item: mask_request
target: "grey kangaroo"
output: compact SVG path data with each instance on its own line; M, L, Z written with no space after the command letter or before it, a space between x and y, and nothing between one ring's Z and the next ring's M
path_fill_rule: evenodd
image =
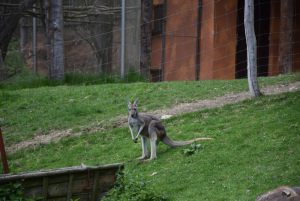
M142 114L138 113L137 106L137 100L132 103L129 100L128 105L128 109L129 113L128 120L129 127L131 134L132 140L136 143L141 134L142 151L142 155L139 159L143 160L148 158L147 139L150 139L151 153L150 160L154 159L158 156L156 154L158 141L162 141L165 144L173 148L182 146L190 144L197 141L209 140L213 138L197 138L192 140L186 141L173 141L167 136L165 128L157 117L147 114ZM135 137L134 135L134 130L138 131Z

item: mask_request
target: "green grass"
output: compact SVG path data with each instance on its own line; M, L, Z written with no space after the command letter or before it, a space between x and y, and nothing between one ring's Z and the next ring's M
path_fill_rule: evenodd
M52 130L66 129L70 128L76 131L80 130L84 127L87 128L98 122L109 124L110 120L120 115L126 115L127 111L127 100L138 98L143 112L159 108L165 108L177 103L186 102L220 96L230 92L237 92L247 90L247 80L232 80L230 81L200 81L178 82L148 83L118 84L93 85L85 86L65 86L30 88L14 90L4 89L0 90L0 123L3 127L7 146L31 138L35 135L47 134ZM294 75L281 76L269 78L261 78L260 83L262 86L279 83L286 83L300 80L299 74L292 74Z
M63 81L51 80L46 76L34 74L28 70L24 69L20 69L18 74L0 83L0 89L15 90L30 88L47 87L53 87L61 85L67 85L65 86L76 85L90 85L114 83L124 83L143 82L147 81L144 78L134 71L130 70L122 80L119 75L101 75L97 74L79 73L66 73Z
M197 153L187 156L183 153L184 148L172 149L162 144L158 145L158 160L146 163L140 163L133 159L141 155L140 145L131 142L128 128L116 128L101 132L63 139L56 144L44 145L32 150L20 151L8 157L12 171L16 172L33 170L55 168L66 166L78 165L82 163L93 165L120 162L125 162L125 176L133 178L147 183L147 187L158 193L162 193L172 200L184 201L203 200L225 201L230 200L246 201L254 200L258 194L281 185L299 186L300 166L300 120L300 91L278 95L262 97L254 100L248 100L238 104L225 106L225 107L197 112L175 117L164 121L170 137L174 139L190 139L196 137L214 137L213 141L202 142L202 149Z

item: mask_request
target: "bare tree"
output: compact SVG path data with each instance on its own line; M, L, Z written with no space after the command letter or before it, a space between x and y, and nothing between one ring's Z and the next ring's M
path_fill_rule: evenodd
M90 44L92 44L96 57L98 65L97 69L98 73L105 74L110 73L111 69L111 58L112 50L111 46L112 42L113 16L114 12L110 11L113 2L110 0L95 0L93 7L92 12L97 14L93 15L89 15L89 20L98 22L98 25L90 24L89 29L91 35L97 37L90 37Z
M261 95L261 93L258 85L257 76L257 49L255 32L254 25L254 0L245 0L244 22L246 39L247 49L247 67L248 81L249 89L252 95L252 96L256 97Z
M144 77L148 78L149 76L150 61L151 57L150 58L151 48L151 36L152 32L151 28L152 10L152 0L142 0L141 23L141 50L140 67L141 73Z
M68 14L67 17L68 17L67 21L73 18L79 19L79 22L81 22L80 26L76 26L76 30L80 37L88 43L92 49L95 55L97 63L96 71L100 74L105 74L110 73L111 69L111 58L112 50L111 46L113 38L113 26L114 14L120 11L120 8L113 8L113 1L109 0L94 0L91 5L86 4L86 5L80 8L77 8L78 13L72 15ZM75 8L70 8L72 12ZM81 17L79 18L78 17L79 12ZM91 37L85 37L87 36L93 36Z
M279 57L279 65L280 67L283 71L283 73L291 73L292 71L292 52L293 32L293 17L294 13L293 4L293 0L283 0L285 1L280 1L281 5L280 29L280 36Z
M44 0L45 18L46 31L47 41L47 50L48 48L47 57L48 61L49 75L50 79L57 80L64 80L64 50L63 27L63 23L62 0Z
M0 3L0 14L1 12L0 19L0 67L0 80L6 79L8 75L7 69L6 68L4 64L5 56L6 58L8 46L14 33L16 29L20 19L26 10L32 7L32 5L37 1L35 0L9 0L4 3Z

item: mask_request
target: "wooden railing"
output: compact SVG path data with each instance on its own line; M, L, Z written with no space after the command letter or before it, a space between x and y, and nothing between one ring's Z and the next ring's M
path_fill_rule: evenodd
M10 183L20 183L24 191L24 197L29 198L38 199L36 200L66 201L79 199L80 201L91 200L91 201L100 200L104 196L106 192L114 186L117 178L117 173L123 169L124 165L119 163L117 164L113 164L101 166L81 166L65 168L53 170L40 171L13 175L6 174L0 176L0 187Z

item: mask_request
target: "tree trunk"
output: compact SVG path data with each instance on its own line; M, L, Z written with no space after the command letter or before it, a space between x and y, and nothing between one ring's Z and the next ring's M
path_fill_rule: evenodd
M141 75L143 75L146 79L149 78L149 73L151 62L151 41L152 31L151 27L152 13L152 0L142 0L141 19L141 50L140 67Z
M23 56L24 54L25 45L26 45L28 41L27 26L26 28L27 22L27 21L25 17L22 17L19 22L20 26L19 24L20 28L20 48L22 52Z
M244 22L246 39L247 49L247 67L248 81L249 89L252 95L252 96L256 97L261 95L261 93L259 89L257 78L257 52L256 39L254 27L254 0L245 0Z
M293 55L292 54L293 34L293 17L294 13L293 6L293 0L281 0L280 3L281 3L281 7L280 28L280 37L279 58L279 63L280 69L282 69L283 73L291 73L292 71L292 67L293 63L292 59Z
M45 19L47 40L47 58L49 71L49 75L50 79L55 80L64 80L64 51L63 28L63 21L62 4L62 0L44 0L44 6L46 15Z
M5 66L4 62L2 58L2 56L0 56L0 81L2 81L8 78L9 74L8 76L8 70ZM1 48L0 50L0 55L2 55Z
M89 21L94 22L98 22L98 24L89 24L87 29L90 31L89 35L94 36L96 37L90 37L87 39L89 43L90 44L91 44L94 50L97 61L97 67L96 69L97 73L102 74L109 74L111 71L112 44L113 16L113 15L103 11L103 13L102 14L94 15L90 15L88 18ZM104 6L109 8L113 7L112 6L113 1L109 0L96 0L93 4L94 8Z
M111 12L111 8L113 8L113 1L109 0L95 0L92 4L93 8L87 12L91 13L95 13L95 15L91 15L91 14L81 20L92 22L90 23L83 23L79 26L75 28L80 37L88 43L91 47L96 58L97 66L95 67L96 73L101 74L108 74L111 72L112 60L112 56L113 24L113 12ZM86 4L87 7L90 4ZM101 7L105 7L101 9Z
M5 66L4 63L7 53L8 46L13 35L17 27L19 21L22 16L22 13L26 10L32 7L32 5L37 1L35 0L26 0L22 1L18 0L9 0L11 1L7 1L7 3L15 4L17 6L1 6L0 9L0 13L3 14L0 18L0 70L1 76L0 80L4 80L5 79L9 76L8 71Z

